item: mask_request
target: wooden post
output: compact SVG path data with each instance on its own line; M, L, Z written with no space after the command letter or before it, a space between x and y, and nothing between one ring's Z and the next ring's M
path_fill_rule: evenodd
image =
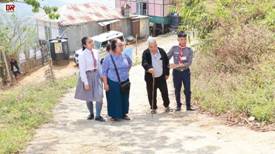
M55 81L55 77L53 69L53 62L51 58L49 60L49 77L50 81L54 83Z
M136 33L136 45L135 58L135 63L138 63L138 35Z
M136 33L136 58L138 55L137 56L138 53L138 37Z
M161 27L162 25L162 32L160 33L164 34L165 32L165 26L162 22Z

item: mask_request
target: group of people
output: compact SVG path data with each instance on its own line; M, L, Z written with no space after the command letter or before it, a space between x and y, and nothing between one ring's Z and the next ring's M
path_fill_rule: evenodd
M126 120L130 120L128 115L129 109L129 96L131 84L129 78L129 72L132 66L132 61L130 57L125 54L123 54L124 44L120 39L113 39L107 47L108 54L104 59L100 61L99 52L92 47L94 47L92 38L88 37L84 37L82 40L83 51L79 56L79 77L74 98L86 101L87 107L90 113L89 112L88 120L105 121L101 114L103 98L103 89L106 93L108 115L111 121L117 121L122 119ZM149 103L151 108L151 113L155 115L157 108L157 89L159 89L161 93L164 107L166 112L171 112L172 110L169 106L170 102L168 94L167 82L166 81L169 77L170 69L173 69L173 80L177 104L176 111L181 111L182 107L181 96L181 92L182 84L184 87L184 91L186 103L186 110L192 111L191 104L190 72L189 66L191 65L193 54L192 49L186 46L186 39L187 35L183 32L178 32L178 45L173 46L167 54L163 49L158 47L156 39L152 37L147 38L148 48L143 52L142 59L142 65L145 71L145 78ZM174 64L169 64L169 61L173 56ZM95 104L96 111L94 115L93 101Z

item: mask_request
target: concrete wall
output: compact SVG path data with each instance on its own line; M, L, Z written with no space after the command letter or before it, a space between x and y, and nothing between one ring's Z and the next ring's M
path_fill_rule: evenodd
M57 37L55 36L60 36L64 33L63 37L68 38L68 42L70 55L73 55L75 51L81 48L81 41L82 37L87 36L92 36L97 35L104 32L104 28L97 23L97 22L93 21L85 24L76 25L68 26L63 27L63 26L58 27L57 24L46 22L39 22L39 24L37 24L38 28L38 33L40 41L41 40L45 40L54 39ZM125 37L132 35L132 31L131 18L124 18L119 21L120 22L112 23L111 26L111 30L114 30L119 31L123 33ZM141 36L145 36L149 35L149 18L142 18L141 21Z
M142 38L146 38L150 35L149 28L149 18L141 18L140 21L140 37Z
M96 22L92 22L88 23L80 25L75 25L66 27L62 27L62 30L65 30L64 37L68 38L68 42L70 53L71 54L73 54L75 50L77 50L81 48L81 41L82 37L87 36L92 36L97 35L103 32L103 27L99 26Z
M132 31L131 30L131 23L130 18L122 18L124 19L120 19L120 21L113 24L111 24L111 30L114 30L122 32L124 35L126 37L130 35L131 35Z

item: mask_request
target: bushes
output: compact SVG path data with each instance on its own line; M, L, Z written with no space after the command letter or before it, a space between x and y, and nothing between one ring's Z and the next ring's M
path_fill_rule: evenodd
M242 72L220 72L213 68L215 67L213 61L208 60L215 58L200 52L200 54L196 54L196 59L193 64L192 70L193 74L192 84L193 98L199 105L203 110L219 115L227 113L233 113L236 115L240 115L248 117L251 116L255 117L257 121L262 121L270 123L275 123L275 64L274 60L275 52L269 53L269 57L264 57L264 62L261 57L259 63L253 65L253 69L242 69Z
M211 39L210 43L212 52L210 53L215 56L217 69L224 72L233 72L240 71L244 69L252 69L254 65L259 63L263 55L269 54L273 51L274 52L274 40L274 36L272 36L272 32L267 29L266 27L254 25L234 25L230 27L221 27L217 29L209 36Z
M210 0L180 0L177 5L179 5L172 10L174 12L178 12L182 19L180 30L192 31L195 30L198 32L198 37L203 39L208 37L206 36L217 28L221 27L230 26L234 23L238 25L245 24L259 24L267 26L269 30L275 32L275 11L274 4L273 0L218 0L214 1Z
M200 45L197 49L197 53L192 68L192 79L193 97L202 109L216 114L233 113L234 115L253 116L259 121L263 121L271 123L275 122L275 40L274 29L275 23L274 16L275 9L272 0L219 0L215 1L209 0L184 0L180 2L181 7L176 8L182 18L182 22L181 29L188 31L195 31L200 41Z

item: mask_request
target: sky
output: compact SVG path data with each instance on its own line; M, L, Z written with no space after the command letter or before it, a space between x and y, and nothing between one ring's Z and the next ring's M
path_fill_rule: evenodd
M67 4L78 3L96 2L105 4L107 6L113 8L115 8L115 0L40 0L41 6L41 7L46 6L55 6L59 7ZM16 11L14 12L17 17L20 18L24 19L25 18L32 18L33 16L32 7L26 4L22 3L15 3L16 9ZM4 3L0 3L0 17L7 12L5 10L5 5ZM1 21L1 17L0 19Z

